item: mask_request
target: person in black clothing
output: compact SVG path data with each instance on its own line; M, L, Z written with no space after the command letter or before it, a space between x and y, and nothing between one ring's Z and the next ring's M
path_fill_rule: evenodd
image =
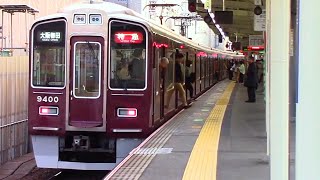
M247 87L248 99L246 102L250 102L251 103L256 101L256 97L255 92L257 87L258 81L257 74L257 70L256 66L254 62L254 60L252 57L248 59L249 64L246 75L247 75L247 78L244 84L244 86L246 86Z
M227 69L228 67L229 80L232 80L233 78L233 73L232 66L233 68L233 63L231 60L228 64L228 65Z
M185 76L185 84L186 88L189 92L190 98L193 98L193 87L192 82L193 84L192 74L192 70L191 65L192 67L192 61L188 60L187 62L186 60Z
M185 90L184 89L182 84L184 83L184 78L181 67L182 68L183 68L182 65L184 56L182 53L178 52L176 52L175 57L175 75L174 79L173 88L168 89L166 95L166 103L165 108L168 108L169 106L171 97L175 90L178 90L180 98L182 99L183 104L185 108L189 108L191 105L188 104L186 100Z
M145 80L145 68L146 70L145 63L146 65L145 60L143 57L143 49L135 49L132 55L133 57L133 58L128 68L129 68L129 72L131 77L132 78L140 80Z

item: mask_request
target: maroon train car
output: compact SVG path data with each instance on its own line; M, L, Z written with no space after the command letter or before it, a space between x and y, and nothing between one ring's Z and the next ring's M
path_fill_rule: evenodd
M110 170L128 155L128 153L160 126L183 108L182 103L174 92L168 108L164 108L166 91L172 88L174 77L174 54L178 48L185 56L185 60L192 61L192 70L196 75L194 86L195 95L198 96L211 87L219 80L225 78L224 60L216 58L220 55L230 58L242 58L230 52L223 52L202 46L163 27L148 21L130 9L115 4L105 3L85 3L71 6L64 9L60 12L40 19L34 23L30 32L30 77L29 100L29 131L31 135L35 158L38 167L48 168L94 170ZM159 63L160 57L167 57L170 61L167 71L164 88L160 88Z

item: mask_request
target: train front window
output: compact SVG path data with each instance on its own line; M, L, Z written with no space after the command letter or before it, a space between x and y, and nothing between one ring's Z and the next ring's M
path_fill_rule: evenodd
M113 20L110 24L110 56L109 79L109 84L111 89L117 89L122 90L133 89L142 90L146 88L146 74L147 70L146 47L147 38L145 29L140 25L127 22L117 21Z
M65 21L58 20L60 21L47 22L37 25L33 30L33 42L32 65L32 85L35 87L61 88L65 86L65 26L66 28Z

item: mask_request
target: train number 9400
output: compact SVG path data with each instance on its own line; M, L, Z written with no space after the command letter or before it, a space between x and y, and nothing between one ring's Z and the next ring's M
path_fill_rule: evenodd
M53 103L51 102L58 103L59 101L59 97L55 96L56 97L51 96L47 96L41 97L43 96L37 96L37 102L46 102Z

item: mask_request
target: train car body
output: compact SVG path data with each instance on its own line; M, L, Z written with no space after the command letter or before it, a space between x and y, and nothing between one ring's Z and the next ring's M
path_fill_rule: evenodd
M35 158L38 167L48 168L94 170L110 170L127 156L129 152L160 126L184 107L175 92L172 97L168 108L164 108L166 90L171 89L174 82L174 54L178 48L185 56L186 60L192 61L192 70L196 75L196 80L193 85L196 97L226 76L224 62L219 56L226 58L242 58L231 52L224 52L201 46L190 40L174 33L170 30L147 20L133 11L119 5L103 2L77 4L66 8L56 14L41 18L34 23L30 32L30 77L29 100L29 131L31 135ZM160 83L160 72L159 61L161 57L167 57L170 61L163 84L164 89Z

